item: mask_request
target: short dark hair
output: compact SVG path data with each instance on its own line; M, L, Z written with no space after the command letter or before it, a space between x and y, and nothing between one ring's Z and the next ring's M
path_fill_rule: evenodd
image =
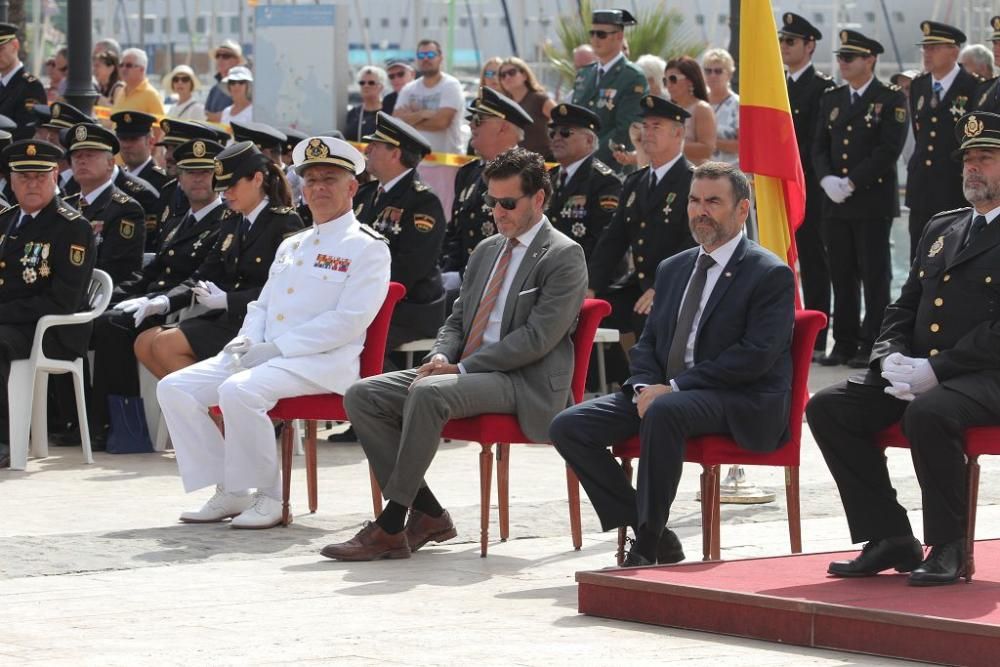
M540 190L544 191L546 203L552 191L551 184L543 158L539 154L520 147L515 147L502 153L486 164L482 176L488 181L495 179L503 179L515 176L520 176L521 188L524 195L532 196Z
M735 165L729 163L714 161L709 161L694 168L693 179L703 179L716 180L724 178L729 180L734 197L733 204L745 199L750 200L750 185L748 177Z
M411 169L416 168L421 163L423 156L419 152L408 149L400 148L400 163L405 167Z
M443 54L443 50L439 42L433 39L428 38L424 38L419 41L417 45L418 51L422 45L433 44L436 50L441 54Z

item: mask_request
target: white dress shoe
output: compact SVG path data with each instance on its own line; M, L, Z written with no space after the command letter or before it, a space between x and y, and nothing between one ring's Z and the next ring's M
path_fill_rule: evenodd
M282 502L258 492L253 494L253 504L232 520L230 527L240 529L266 529L280 525L282 521ZM289 511L288 522L292 522L292 516Z
M224 491L223 486L216 486L216 493L205 504L200 510L183 512L180 516L180 521L187 523L207 523L220 522L228 518L232 518L239 515L252 505L254 497L245 493L241 495Z

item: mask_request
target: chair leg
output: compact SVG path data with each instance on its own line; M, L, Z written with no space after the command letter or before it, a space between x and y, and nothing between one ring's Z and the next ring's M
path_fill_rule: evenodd
M32 363L26 359L11 362L9 376L7 382L8 395L10 463L10 470L25 470L28 457L31 420L34 393L33 388L35 369Z
M33 386L32 411L28 413L31 425L30 440L30 448L33 456L43 458L48 456L47 404L47 387L49 374L41 370L36 370Z
M282 453L282 525L286 527L289 523L290 511L289 501L290 495L290 486L294 439L292 429L287 422L285 427L282 431L281 443Z
M381 488L375 476L373 468L369 464L370 480L374 515L377 519L381 514L383 509Z
M967 492L968 496L966 538L966 572L965 577L966 583L971 583L975 568L974 550L975 542L975 533L980 472L980 466L978 462L978 455L968 457L967 470Z
M625 544L627 533L627 527L623 526L618 528L618 546L616 554L616 561L619 566L623 564L625 557ZM624 457L621 461L621 466L625 475L627 480L631 483L633 474L632 459Z
M318 506L317 472L317 422L313 420L308 420L304 422L305 424L305 458L307 478L308 495L309 509L310 513L315 513Z
M717 526L719 507L719 465L703 465L701 479L702 505L701 509L702 517L703 561L718 559L718 549Z
M75 398L78 415L78 422L80 429L85 464L93 464L93 459L87 414L86 401L84 387L83 367L82 360L78 359L76 364L77 369L72 372L72 377L74 388Z
M785 472L786 498L791 552L796 554L802 552L799 482L799 466L787 466Z
M579 481L575 473L568 464L566 470L567 485L569 512L572 542L574 549L579 551L582 547L582 531L580 501L580 486Z
M496 453L497 468L498 508L499 525L501 542L506 542L509 536L509 465L510 443L498 443Z
M717 464L713 469L712 494L712 510L711 559L716 561L720 560L720 555L721 541L720 537L721 515L720 468Z
M488 537L490 506L492 475L492 443L482 443L480 455L481 527L481 557L486 557L488 548Z

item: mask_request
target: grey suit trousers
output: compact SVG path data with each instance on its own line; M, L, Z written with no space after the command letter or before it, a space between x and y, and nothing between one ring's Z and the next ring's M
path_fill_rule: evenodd
M424 476L438 449L444 424L450 419L468 417L486 413L516 413L516 404L513 383L507 374L499 372L439 375L425 378L411 388L417 370L412 369L389 373L364 379L351 386L345 395L345 408L386 499L409 507L424 482Z

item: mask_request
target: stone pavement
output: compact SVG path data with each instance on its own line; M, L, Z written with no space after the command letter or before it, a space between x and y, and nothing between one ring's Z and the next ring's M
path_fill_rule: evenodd
M360 446L321 444L319 459L320 508L315 515L299 514L292 526L265 531L235 531L224 525L185 526L175 521L180 510L197 507L209 493L183 494L171 454L115 456L97 453L95 465L83 466L79 450L54 448L49 459L31 460L27 472L0 472L0 664L255 664L312 661L351 664L587 664L679 660L686 664L795 665L895 664L887 660L592 618L576 614L575 571L612 565L615 535L601 533L589 504L583 508L585 548L574 553L569 538L564 471L558 456L547 446L513 446L511 464L511 541L501 544L495 534L486 560L478 555L478 445L444 442L427 478L454 516L461 535L446 545L422 550L409 560L351 564L334 563L317 555L323 544L348 538L372 515L366 464ZM723 508L722 558L788 553L782 471L750 467L750 480L778 492L777 503ZM846 526L832 481L807 431L801 473L804 549L823 552L849 548ZM689 558L700 558L700 514L695 498L699 468L686 469L671 523L682 538ZM979 536L997 538L998 492L990 482L1000 469L1000 462L984 460ZM919 508L919 495L906 451L889 454L904 505ZM305 481L300 458L293 477L292 503L305 510ZM813 388L824 386L847 372L814 367Z

